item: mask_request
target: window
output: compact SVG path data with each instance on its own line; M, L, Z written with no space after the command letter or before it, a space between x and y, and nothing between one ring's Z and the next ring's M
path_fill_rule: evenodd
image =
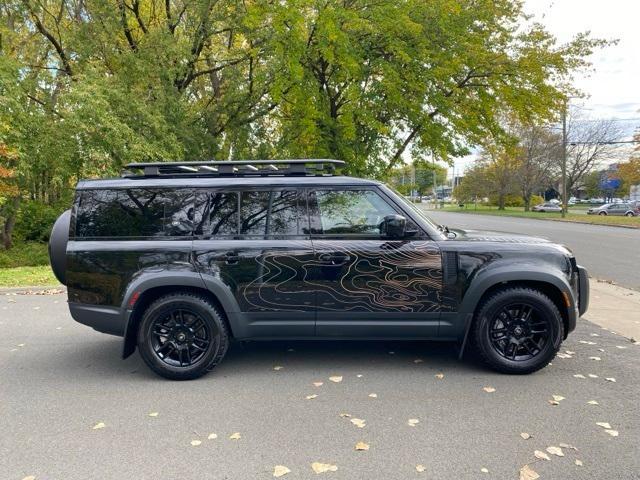
M192 231L193 201L193 194L186 190L141 189L95 190L82 191L76 219L76 236L81 237L150 237L173 236L190 236Z
M197 208L195 234L209 236L227 236L236 237L240 235L251 238L263 238L267 236L287 236L308 233L308 219L305 206L298 192L290 190L278 191L257 190L238 192L202 192L197 195Z
M375 192L371 190L332 190L328 191L317 191L315 195L319 216L319 225L315 225L313 233L334 234L344 234L379 235L381 224L385 216L397 213L386 201Z

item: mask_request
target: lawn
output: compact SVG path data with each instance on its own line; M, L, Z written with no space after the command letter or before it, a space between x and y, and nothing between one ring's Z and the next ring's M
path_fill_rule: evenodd
M40 286L58 285L59 283L52 273L49 263L47 245L42 243L29 242L17 244L9 250L0 250L0 288L7 287Z
M602 216L571 213L571 206L567 215L563 220L560 213L544 212L525 212L522 207L508 207L504 210L498 210L497 207L480 205L477 206L469 205L462 208L454 205L445 206L445 211L487 215L502 216L520 217L560 221L585 223L615 226L624 226L636 228L640 228L640 217Z

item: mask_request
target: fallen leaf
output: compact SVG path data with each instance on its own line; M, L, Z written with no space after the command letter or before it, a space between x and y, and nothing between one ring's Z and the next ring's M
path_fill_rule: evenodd
M534 456L539 459L541 459L549 461L551 460L549 456L545 453L539 450L535 450L534 452Z
M489 473L489 470L487 468L483 467L479 470L483 473Z
M555 405L559 405L559 402L558 402L554 400L548 400L548 402L552 405L557 406Z
M96 430L105 428L105 423L101 422L98 423L91 428L94 430Z
M435 378L439 379L443 379L444 378L444 374L442 373L437 373L439 374L435 374Z
M559 443L559 445L561 448L565 448L575 450L573 451L578 451L578 449L576 447L566 443Z
M207 438L209 440L217 439L218 437L219 436L215 433L210 433Z
M366 421L362 419L356 418L351 418L350 421L353 424L357 427L360 428L364 428L366 425Z
M313 384L315 387L319 387L323 385L323 382L313 382Z
M581 460L577 459L575 459L575 465L579 466L583 466L583 462Z
M189 443L193 446L197 446L201 445L202 442L199 440L193 440Z
M604 431L610 435L610 436L615 437L619 436L619 432L616 430L611 429L607 429Z
M315 462L311 464L311 467L316 474L324 473L328 471L333 471L333 472L337 471L338 467L335 465L327 464L316 462Z
M281 477L291 472L291 470L285 466L283 465L275 465L273 473L273 477Z
M580 339L579 343L590 345L596 345L596 342L581 340Z
M598 351L601 352L605 352L605 350L601 348L599 348Z
M559 402L565 399L565 397L558 395L552 395L554 401Z
M419 359L414 359L413 363L414 362L416 364L422 363L424 362L423 359L417 358Z
M536 480L540 478L539 474L532 469L527 465L525 465L520 469L519 474L519 480Z
M496 389L494 387L486 386L482 388L484 389L483 390L488 393L492 393L496 391Z
M574 358L570 355L562 353L558 353L556 356L560 358L567 359Z
M616 379L612 377L606 377L605 380L611 382L615 383L616 381Z
M575 351L565 350L565 353L569 355L575 355L576 353Z
M275 366L274 365L273 370L278 371L282 369L283 369L283 367L278 365L279 366Z
M333 377L329 377L329 380L335 383L339 383L342 382L343 378L342 376L331 376Z
M426 467L424 466L425 465L419 464L415 466L416 470L416 471L421 473L426 471Z
M562 457L564 456L564 454L561 448L553 446L549 446L551 447L547 447L546 451L550 454Z
M361 441L355 444L355 450L360 451L364 451L369 450L370 447L369 444L368 444Z
M27 344L23 343L21 343L16 346L18 347L23 347Z
M599 405L599 403L595 400L591 400L587 402L588 404L593 405Z
M420 421L419 419L409 419L407 423L408 423L409 426L413 427L417 425Z
M318 397L318 395L317 394L313 394L311 395L307 395L305 398L308 400L314 399Z
M610 424L606 422L596 422L596 426L597 425L605 429L610 429L612 428Z
M364 376L362 374L358 374L357 376L356 374L357 378L361 378Z
M592 356L588 358L591 360L598 361L602 360L601 359L601 358L596 356Z
M588 377L593 378L599 378L599 376L594 374L588 374Z
M616 348L621 349L625 349L628 347L624 346L616 345Z
M151 412L147 415L150 417L156 417L160 414L157 412Z
M349 418L352 416L348 413L340 413L339 416L343 418Z
M591 333L590 336L593 337L599 337L600 335L596 333Z
M36 480L36 477L32 475L30 475L25 477L21 480Z
M376 398L379 396L375 393L370 393L368 396L372 398Z
M238 432L236 432L229 436L229 439L235 440L239 440L241 438L241 434Z
M531 438L532 437L529 433L523 432L519 434L521 435L520 436L524 439L526 440Z
M586 377L584 375L580 374L574 374L573 377L582 379L586 379Z

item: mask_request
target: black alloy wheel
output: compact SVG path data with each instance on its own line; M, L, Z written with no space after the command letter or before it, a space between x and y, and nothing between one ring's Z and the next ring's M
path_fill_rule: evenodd
M496 291L483 301L475 315L471 337L478 355L491 368L502 373L523 374L531 373L544 367L554 358L564 337L564 325L562 317L555 303L544 293L538 290L526 287L511 287Z
M187 292L178 292L163 296L151 303L144 313L139 326L138 335L138 348L145 363L155 372L163 377L175 380L185 380L198 378L214 368L223 358L227 350L230 338L224 314L207 297Z

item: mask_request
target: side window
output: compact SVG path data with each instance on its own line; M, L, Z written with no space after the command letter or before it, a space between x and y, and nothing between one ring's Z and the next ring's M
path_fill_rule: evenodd
M193 195L187 190L140 189L88 190L82 192L76 218L76 237L142 237L191 236L193 211Z
M385 216L398 213L379 194L371 190L321 190L315 192L315 200L317 211L317 217L312 233L331 235L351 234L368 235L380 235L380 225Z
M197 194L194 234L209 236L225 236L236 237L240 235L261 239L267 236L285 236L307 234L309 230L306 206L298 192L291 190L275 191L255 190L238 192L201 192Z
M305 208L297 191L292 190L272 191L245 191L241 193L240 222L240 234L254 237L298 235L303 233L304 223L308 222Z
M194 230L194 235L231 236L236 236L238 233L238 192L201 192L197 194L196 207L196 212Z

